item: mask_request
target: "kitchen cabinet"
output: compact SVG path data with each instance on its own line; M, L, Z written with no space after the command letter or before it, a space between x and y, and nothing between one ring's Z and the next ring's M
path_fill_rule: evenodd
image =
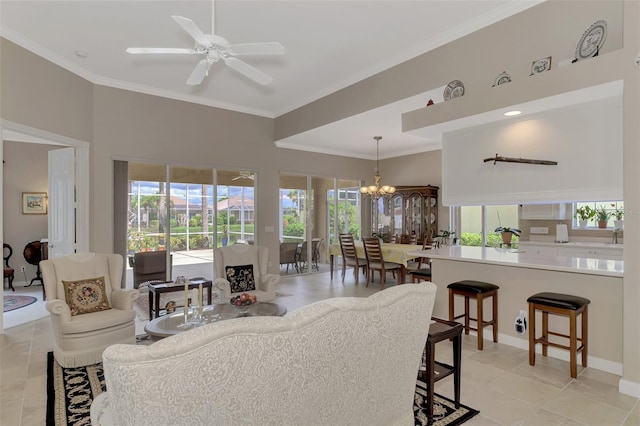
M518 249L524 250L525 253L540 255L545 255L558 256L558 250L556 247L546 246L530 245L526 245L520 244Z
M526 220L562 220L567 219L566 208L566 204L526 204L522 205L520 218Z
M419 243L427 237L435 236L438 232L438 187L429 185L427 186L402 186L396 187L396 191L392 197L377 199L377 205L372 210L372 229L377 231L384 241L389 241L390 235L417 234Z
M535 242L531 243L527 242L520 242L518 248L528 254L573 257L600 259L619 260L623 260L623 245L607 245L595 243L580 243L580 242L564 244L560 243L555 243Z
M615 260L623 260L623 248L614 248L604 247L600 248L588 247L589 248L569 246L567 247L558 247L558 256L604 259Z

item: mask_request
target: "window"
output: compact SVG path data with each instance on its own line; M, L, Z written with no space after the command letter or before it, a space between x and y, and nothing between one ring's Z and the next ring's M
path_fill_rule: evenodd
M461 245L472 246L486 246L499 247L502 241L500 234L495 233L495 228L501 227L518 228L518 205L504 205L502 206L464 206L458 207L459 211L459 219L456 229L460 231L456 235L459 239ZM518 237L514 235L512 243L517 243ZM450 223L457 223L454 219ZM454 218L458 213L454 213Z
M623 220L624 205L624 201L596 201L594 202L584 202L574 203L572 207L573 229L622 228L621 224L616 221ZM582 221L578 212L580 210L584 211L583 215L592 216ZM605 226L601 226L597 221L602 218L606 218ZM595 212L590 215L589 212Z

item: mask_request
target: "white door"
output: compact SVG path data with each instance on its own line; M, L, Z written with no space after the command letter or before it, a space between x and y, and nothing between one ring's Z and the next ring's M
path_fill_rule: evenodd
M75 151L72 147L49 151L48 166L49 191L48 202L48 243L49 247L48 258L60 257L75 252L75 214Z

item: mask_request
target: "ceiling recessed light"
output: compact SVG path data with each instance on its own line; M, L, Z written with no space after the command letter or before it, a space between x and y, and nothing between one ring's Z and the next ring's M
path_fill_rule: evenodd
M509 111L504 113L505 116L514 116L519 115L523 112L521 111L516 110L512 111Z
M76 50L75 53L75 55L79 58L80 58L84 59L88 57L88 53L84 51L80 50Z

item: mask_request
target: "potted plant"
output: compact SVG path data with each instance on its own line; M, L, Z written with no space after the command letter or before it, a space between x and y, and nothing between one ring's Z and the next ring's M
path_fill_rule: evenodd
M596 211L595 215L598 226L598 228L605 228L607 227L607 223L611 216L611 213L608 211L606 209L603 205L601 205L594 211Z
M613 202L611 205L613 208L613 212L612 210L611 215L614 219L614 225L615 229L623 229L624 222L623 220L624 210L620 208L616 207L616 206Z
M454 236L456 232L455 231L447 230L441 230L439 235L436 235L436 237L441 237L443 240L442 244L447 245L455 245L456 241L456 239L452 236Z
M574 218L578 219L580 228L584 229L587 227L588 221L594 218L596 214L596 210L591 208L590 206L584 206L577 208L575 213Z
M511 245L511 243L513 235L520 236L521 231L520 229L500 226L496 228L494 232L499 233L500 233L502 237L503 243L507 245Z

